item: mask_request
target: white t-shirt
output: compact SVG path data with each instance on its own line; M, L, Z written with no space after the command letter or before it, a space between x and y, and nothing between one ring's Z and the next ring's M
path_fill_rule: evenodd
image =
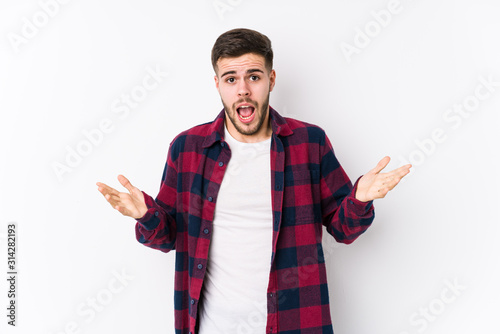
M271 185L270 150L271 139L257 143L242 143L233 138L225 127L225 139L231 150L231 157L219 191L214 214L213 231L203 289L203 299L199 309L199 334L216 334L265 333L267 317L267 301L266 296L269 279L272 244L272 218Z

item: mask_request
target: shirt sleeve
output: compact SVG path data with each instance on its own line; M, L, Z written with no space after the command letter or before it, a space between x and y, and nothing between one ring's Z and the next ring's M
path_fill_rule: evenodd
M374 218L374 210L373 201L365 202L361 202L355 198L356 189L361 176L356 181L353 186L349 178L335 156L332 146L326 134L324 142L322 145L322 154L320 166L321 180L320 178L322 219L327 231L339 242L349 244L351 243L367 230L372 223Z
M177 210L175 205L177 196L177 170L172 158L173 145L170 145L166 163L164 169L159 192L155 200L143 191L146 205L148 210L144 216L136 220L136 224L135 228L137 241L148 247L166 252L175 249L176 232L177 228L175 219Z

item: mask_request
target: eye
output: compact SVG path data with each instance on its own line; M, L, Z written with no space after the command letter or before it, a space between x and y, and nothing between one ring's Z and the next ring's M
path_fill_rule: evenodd
M226 78L226 82L230 83L234 83L235 82L235 78L231 77L227 79Z
M251 81L256 81L260 79L259 76L255 75L252 75L250 78Z

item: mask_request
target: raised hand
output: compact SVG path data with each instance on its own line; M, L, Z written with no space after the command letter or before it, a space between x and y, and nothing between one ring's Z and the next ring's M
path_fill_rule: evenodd
M131 185L130 181L124 175L118 175L118 179L122 186L124 186L128 191L128 193L124 192L119 192L115 189L99 182L96 183L98 189L104 196L111 206L122 214L133 218L138 219L144 216L148 209L145 203L143 192L137 188Z
M355 198L363 202L370 201L379 198L384 198L388 192L394 188L399 183L402 178L410 172L411 164L404 165L390 172L384 173L380 173L387 165L390 161L390 157L386 156L377 164L377 166L364 175L358 182Z

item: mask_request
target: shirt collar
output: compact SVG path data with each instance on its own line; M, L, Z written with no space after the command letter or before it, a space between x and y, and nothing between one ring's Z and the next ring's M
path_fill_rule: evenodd
M202 145L203 148L209 147L218 141L221 141L224 136L224 129L225 111L223 108L222 110L210 125L208 130L204 141ZM285 118L281 116L278 112L271 107L269 107L269 112L272 131L273 135L282 136L287 136L293 134L293 132L289 126Z

